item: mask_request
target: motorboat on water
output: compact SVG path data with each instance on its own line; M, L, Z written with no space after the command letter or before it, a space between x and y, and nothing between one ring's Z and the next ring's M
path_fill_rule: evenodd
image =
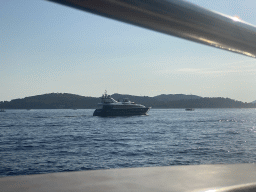
M130 101L128 98L124 98L122 102L117 101L110 96L111 95L107 95L107 93L105 90L105 94L103 94L101 98L101 102L98 105L97 109L94 111L93 116L100 116L104 117L109 116L129 116L142 115L146 115L148 111L149 111L151 107L146 107L143 105L139 104L135 104L135 103Z
M189 111L194 111L194 108L187 108L184 110Z
M5 112L5 110L3 109L1 109L0 112Z

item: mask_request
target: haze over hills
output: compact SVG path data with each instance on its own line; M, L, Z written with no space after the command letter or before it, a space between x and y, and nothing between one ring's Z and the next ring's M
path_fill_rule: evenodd
M164 95L159 95L154 97L142 96L124 95L115 93L111 96L116 100L120 101L124 98L128 98L132 101L136 103L142 104L149 107L158 108L256 108L256 103L245 103L227 98L204 98L199 96L193 95L176 94ZM0 101L0 108L11 109L70 109L74 108L79 109L94 109L100 101L100 98L91 97L87 97L73 94L65 93L48 93L50 94L36 95L37 96L26 97L22 99L16 99L9 101Z

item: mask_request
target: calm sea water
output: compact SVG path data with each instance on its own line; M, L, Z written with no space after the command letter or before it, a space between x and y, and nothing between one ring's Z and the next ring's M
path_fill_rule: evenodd
M254 163L256 159L256 109L197 109L193 111L186 111L182 109L152 109L147 116L101 118L92 116L94 110L8 110L4 113L0 113L0 176L37 174L55 172L87 170L134 167L207 164Z

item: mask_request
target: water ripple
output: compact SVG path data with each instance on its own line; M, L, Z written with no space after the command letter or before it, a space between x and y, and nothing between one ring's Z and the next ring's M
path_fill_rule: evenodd
M128 167L137 167L158 166L225 163L250 163L255 162L256 150L256 110L220 109L197 109L191 113L187 113L182 109L152 109L148 116L101 118L92 116L93 110L35 110L31 111L19 110L10 110L0 116L0 176L37 174L55 172L119 168Z

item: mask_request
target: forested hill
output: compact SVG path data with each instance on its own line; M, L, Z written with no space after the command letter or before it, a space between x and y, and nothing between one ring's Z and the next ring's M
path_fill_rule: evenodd
M49 93L51 94L38 95L36 96L26 97L22 99L16 99L12 100L9 102L4 102L0 103L0 108L5 108L5 109L9 108L16 109L55 109L76 108L80 109L87 108L95 108L95 107L99 101L99 99L98 98L88 97L65 93Z
M236 101L228 98L205 98L194 95L185 95L181 94L169 95L161 95L153 97L143 96L122 95L118 94L113 94L112 97L117 100L121 100L124 98L128 98L132 101L136 103L142 104L149 107L158 108L256 108L256 103L244 103L240 101ZM16 99L9 101L0 101L0 108L9 109L87 109L94 109L100 101L100 98L90 97L86 97L72 94L64 93L52 93L48 94L40 95L28 97L21 99Z

